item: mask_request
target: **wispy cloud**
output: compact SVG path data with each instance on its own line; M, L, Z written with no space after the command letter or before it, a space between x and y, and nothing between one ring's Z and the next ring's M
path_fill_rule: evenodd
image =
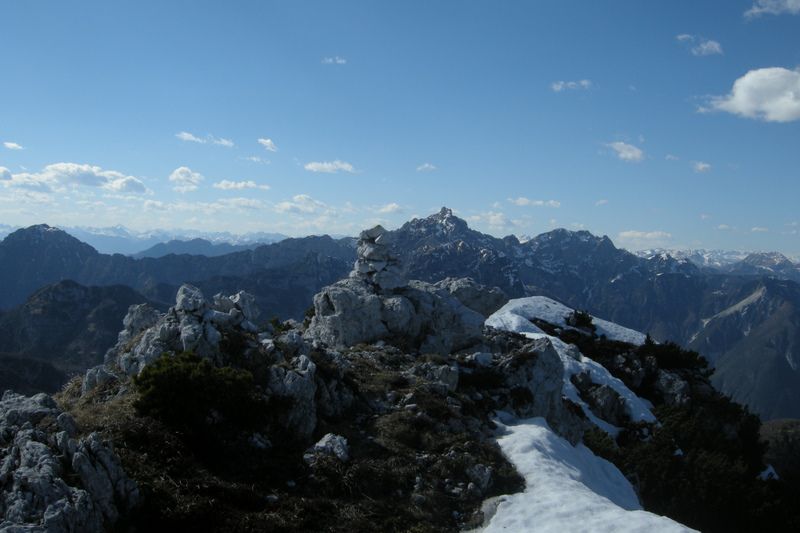
M324 57L321 61L322 64L331 65L343 65L347 63L346 59L339 56L332 56L330 57Z
M665 156L665 160L670 161L676 161L680 159L679 157L672 154L668 154Z
M701 161L696 161L692 163L692 167L695 173L706 173L710 171L712 167L712 165L708 163Z
M15 142L8 141L4 141L6 142L3 142L3 146L7 149L12 150L24 150L24 147L19 144Z
M185 166L181 166L173 171L168 178L170 182L176 183L173 190L180 193L184 193L193 191L197 189L204 178L201 174L193 171L189 168Z
M716 228L717 230L722 231L729 231L733 228L730 225L726 224L719 224Z
M234 142L229 139L214 136L210 134L203 138L197 136L189 132L182 131L174 135L179 139L186 142L191 142L201 144L208 144L208 143L227 147L231 147L235 146Z
M734 82L731 92L727 95L711 97L708 107L702 107L698 110L702 112L715 111L722 111L747 118L758 119L768 122L788 122L800 120L800 70L791 70L779 67L751 70Z
M765 227L757 226L756 227L752 227L750 231L753 233L764 233L769 232L769 229Z
M515 198L509 198L508 202L518 206L542 206L546 207L557 208L561 206L561 202L554 200L532 200L525 197L519 197Z
M318 213L323 210L327 210L328 206L324 203L313 198L306 194L300 194L292 197L292 201L286 201L278 203L275 207L275 210L279 213L298 213L311 214Z
M606 199L600 199L596 201L594 205L597 206L602 206L607 204L610 202Z
M672 235L668 232L662 231L648 231L629 230L618 233L619 240L626 245L633 247L647 247L664 245L672 239Z
M552 82L550 86L552 91L557 92L562 92L566 90L587 90L591 88L592 84L591 80L585 79L580 80L572 81L565 81L563 80Z
M631 144L619 141L608 143L607 146L612 149L620 160L628 162L641 162L644 158L644 152L639 148Z
M693 55L698 56L723 55L723 50L722 45L717 41L689 34L680 34L676 36L676 40L686 45Z
M251 180L241 181L222 180L211 185L215 188L223 190L233 190L254 189L269 190L271 186L267 185L259 184Z
M436 170L437 168L436 166L430 163L426 162L418 166L416 169L417 172L430 172Z
M355 172L354 166L350 163L339 160L333 160L335 161L317 162L310 162L304 165L305 170L317 173L337 173L340 171L351 173Z
M384 205L378 208L376 212L380 214L387 214L400 213L403 211L401 206L397 203L393 202Z
M756 17L766 14L778 15L783 14L800 14L800 0L755 0L754 4L749 10L745 12L745 16L749 18Z
M270 160L266 160L258 156L247 156L245 157L240 158L242 159L250 162L257 163L268 164Z
M274 142L269 138L260 138L256 141L261 145L268 151L277 153L278 149Z
M185 131L181 131L174 136L183 141L197 143L201 144L205 144L206 140L198 137L190 133Z

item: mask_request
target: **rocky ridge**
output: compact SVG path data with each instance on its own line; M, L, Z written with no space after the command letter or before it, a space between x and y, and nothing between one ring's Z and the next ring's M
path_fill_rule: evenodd
M0 479L0 530L11 532L102 532L117 521L120 516L135 507L139 501L138 485L127 476L111 446L97 432L79 438L75 422L69 414L62 411L48 395L41 393L31 397L26 397L10 392L5 393L0 401Z

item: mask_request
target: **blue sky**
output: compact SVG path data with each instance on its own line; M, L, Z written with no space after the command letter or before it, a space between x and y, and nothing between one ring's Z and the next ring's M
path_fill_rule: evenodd
M418 1L396 2L25 1L0 0L0 20L6 45L0 63L0 223L183 228L240 232L277 231L293 235L329 232L348 235L378 221L390 227L448 205L477 228L496 235L541 233L554 227L585 228L630 248L657 246L778 250L791 255L800 255L800 0L636 1Z

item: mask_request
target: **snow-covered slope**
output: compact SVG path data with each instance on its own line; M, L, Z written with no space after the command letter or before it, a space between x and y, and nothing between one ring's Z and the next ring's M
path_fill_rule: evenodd
M643 511L635 493L629 482L613 464L596 456L582 444L574 446L554 433L541 417L516 422L505 427L506 433L498 439L499 445L527 482L524 492L498 498L495 514L484 529L484 533L507 532L577 533L624 532L687 532L692 530L667 518Z
M524 493L501 497L495 513L485 528L486 532L502 531L571 532L667 532L691 530L667 518L643 511L632 486L614 465L595 455L582 444L574 446L553 432L542 418L524 420L505 420L505 433L498 438L498 444L526 481ZM640 398L604 367L581 353L576 347L546 333L530 321L539 319L567 329L566 319L574 310L546 297L529 297L512 300L486 320L486 326L520 333L532 339L547 338L560 356L563 366L563 395L581 406L589 420L613 436L620 430L596 415L581 397L571 378L585 372L593 383L610 387L624 400L626 410L632 421L657 422L648 401ZM633 344L642 344L646 338L644 334L594 317L597 334Z
M524 332L543 332L530 323L531 319L537 318L558 326L567 328L566 319L574 310L548 297L537 296L511 300L487 320L486 325L501 329ZM639 332L599 318L593 318L593 323L597 328L596 332L598 336L604 335L609 339L640 345L644 343L646 336ZM523 322L530 324L536 330L528 328ZM520 330L515 329L519 327L525 328ZM505 327L509 324L513 327Z

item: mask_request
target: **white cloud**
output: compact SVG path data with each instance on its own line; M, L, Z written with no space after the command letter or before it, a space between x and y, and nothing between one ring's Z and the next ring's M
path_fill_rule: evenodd
M516 198L509 198L508 201L513 204L519 206L543 206L548 207L557 208L561 206L561 202L554 200L532 200L525 197L518 197Z
M712 97L708 108L700 108L701 112L713 110L722 111L741 116L754 119L759 119L769 122L788 122L800 120L800 71L777 67L751 70L735 81L731 93L724 96Z
M6 187L18 187L50 191L59 190L65 186L78 186L95 187L114 192L140 194L148 192L147 188L139 178L112 170L105 170L100 167L86 164L62 163L47 165L41 172L35 173L25 172L11 175L11 179L7 179L7 173L3 173L4 178L2 182Z
M254 163L269 164L271 162L268 160L266 160L258 156L247 156L245 157L240 158L242 159Z
M185 131L181 131L174 136L183 141L199 143L200 144L204 144L207 142L204 139L197 137L191 133Z
M434 165L426 162L418 166L416 169L417 172L428 172L436 170L438 168Z
M25 148L19 144L15 142L5 141L7 142L3 142L3 144L6 149L13 150L22 150Z
M351 173L355 172L353 165L347 162L337 160L326 162L310 162L303 166L307 171L322 173L336 173L340 171Z
M330 57L324 57L321 61L322 64L326 64L333 65L331 64L339 65L343 65L347 63L346 59L339 56L334 56Z
M707 220L712 218L712 215L705 213L701 213L700 215L700 219L703 220Z
M595 206L602 206L608 204L609 201L606 199L600 199L595 202Z
M377 212L381 214L387 214L398 213L402 212L402 208L399 204L392 202L378 208Z
M618 236L620 240L627 245L634 247L646 247L662 245L673 239L670 233L663 231L647 231L627 230L619 233Z
M675 161L679 160L679 157L672 154L668 154L665 156L665 160L670 161Z
M692 162L692 167L695 173L705 173L711 171L712 165L708 163L700 161Z
M318 213L327 209L327 205L324 203L314 199L310 196L305 194L300 194L292 197L292 202L286 201L278 203L275 207L275 210L280 213L306 213L304 214Z
M691 49L691 53L696 56L722 55L724 53L721 45L719 42L712 40L703 40Z
M732 229L728 224L719 224L716 229L722 231L728 231Z
M723 50L721 44L717 41L689 34L680 34L676 36L676 40L687 45L691 53L696 56L723 55Z
M591 80L585 79L574 81L556 81L551 83L551 87L552 91L557 92L561 92L565 90L587 90L591 88L592 84Z
M196 190L200 183L205 179L202 175L189 169L188 167L183 166L174 170L169 177L169 181L174 182L176 185L172 188L177 192L184 193Z
M228 139L222 138L216 138L212 136L211 137L211 141L215 144L227 147L234 147L234 142Z
M277 147L273 141L271 139L267 138L260 138L258 139L257 140L258 144L262 145L267 151L273 152L277 152Z
M745 14L746 17L756 17L765 14L771 14L775 15L784 14L800 14L800 0L755 0L754 4Z
M237 181L223 180L212 185L215 188L225 190L232 190L255 189L268 190L271 188L267 185L261 185L251 180L243 181Z
M607 146L614 150L619 159L628 162L638 162L644 160L644 152L639 148L633 145L619 141L618 141L607 144Z
M183 141L204 144L210 143L226 147L234 147L235 145L232 140L214 136L210 134L203 138L197 136L189 132L181 131L174 136Z
M761 227L757 226L752 228L751 227L751 232L756 233L764 233L769 231L769 229L765 227Z

